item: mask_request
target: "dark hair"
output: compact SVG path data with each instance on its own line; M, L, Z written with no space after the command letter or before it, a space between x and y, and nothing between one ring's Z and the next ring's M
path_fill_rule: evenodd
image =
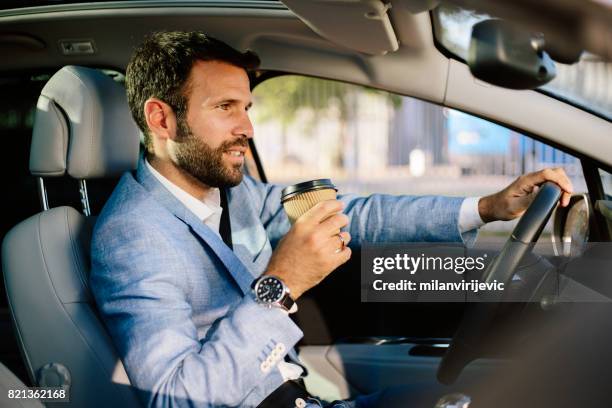
M147 99L153 97L160 99L169 105L175 113L178 121L186 120L187 104L189 93L189 76L193 65L197 60L210 61L223 61L244 69L249 73L258 67L260 60L254 52L248 51L242 53L221 41L200 32L187 32L173 31L171 32L156 32L146 37L145 41L135 50L128 65L126 73L126 86L128 103L133 117L137 124L144 134L144 141L146 150L152 153L152 144L143 111L144 104Z

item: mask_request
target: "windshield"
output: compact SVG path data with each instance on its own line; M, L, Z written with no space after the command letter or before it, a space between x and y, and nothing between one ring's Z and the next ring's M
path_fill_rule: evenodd
M575 105L612 120L612 63L603 61L594 55L584 52L580 61L572 65L566 65L555 62L557 69L557 75L555 79L538 89L557 98L566 100ZM466 59L473 25L491 16L451 5L445 4L438 7L433 11L434 33L439 44L449 52L462 60Z

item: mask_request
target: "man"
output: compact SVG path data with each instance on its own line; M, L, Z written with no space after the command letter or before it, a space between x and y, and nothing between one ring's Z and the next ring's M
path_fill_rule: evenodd
M153 34L135 51L127 70L127 92L131 113L144 134L145 153L135 174L125 174L100 216L95 229L92 250L91 287L131 381L147 406L292 406L309 399L296 381L304 373L292 349L303 334L289 317L301 295L350 258L349 243L396 241L450 241L473 240L476 228L486 221L517 218L528 206L535 186L549 179L563 187L563 204L569 201L572 186L562 170L548 170L521 177L503 191L480 199L372 195L366 198L345 197L317 204L291 227L280 205L280 187L264 184L243 175L244 154L254 131L247 112L252 104L248 73L258 65L258 58L250 52L242 54L223 43L201 33L165 32ZM263 303L271 288L283 292L272 308ZM252 284L266 289L253 294ZM366 399L361 399L357 406L366 406Z

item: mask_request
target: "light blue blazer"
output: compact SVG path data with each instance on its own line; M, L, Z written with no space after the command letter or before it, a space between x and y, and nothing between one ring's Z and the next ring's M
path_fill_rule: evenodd
M113 339L130 379L146 406L165 407L256 406L284 381L277 367L264 364L274 354L277 362L302 338L302 332L283 311L255 304L249 288L250 283L266 269L274 246L291 227L279 201L282 187L262 183L246 176L241 184L229 190L228 201L234 250L230 250L219 237L180 202L152 175L141 158L136 172L124 175L98 218L92 242L91 287L103 319ZM341 197L350 220L351 246L359 246L361 242L462 241L458 227L458 213L463 198L422 197L378 195L362 198L345 195ZM469 240L473 231L462 237Z

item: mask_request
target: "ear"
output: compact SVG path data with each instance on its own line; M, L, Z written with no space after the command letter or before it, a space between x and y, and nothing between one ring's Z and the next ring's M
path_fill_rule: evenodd
M147 125L153 138L159 140L175 139L177 126L176 116L172 108L166 103L156 98L149 98L144 105L144 114Z

